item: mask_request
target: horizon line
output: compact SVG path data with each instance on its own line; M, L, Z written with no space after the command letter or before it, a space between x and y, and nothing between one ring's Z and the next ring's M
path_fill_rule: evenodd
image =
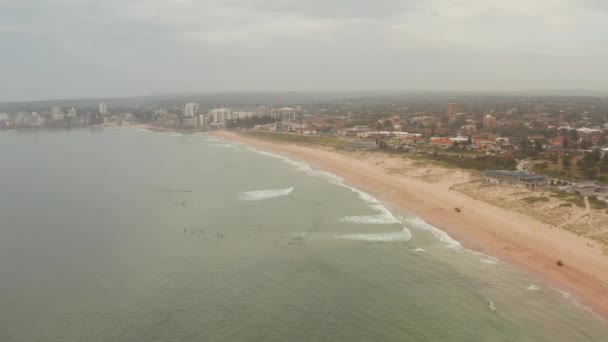
M417 89L370 89L348 90L227 90L205 91L182 91L151 93L142 95L92 96L57 98L23 99L11 100L1 100L0 104L13 104L33 102L52 102L71 101L94 100L112 100L136 98L157 97L176 97L195 96L248 93L251 94L259 93L296 94L312 94L317 95L330 94L339 95L337 94L372 93L416 93L439 94L459 93L460 94L476 94L483 95L487 94L498 95L520 94L516 96L528 96L532 97L537 96L560 97L580 96L585 97L608 97L608 89L602 89L550 88L544 89L540 88L536 89L504 90L439 90ZM564 94L556 95L521 95L527 93L536 93L540 93L545 92L549 93L554 92ZM592 93L605 93L602 95L580 95L585 92Z

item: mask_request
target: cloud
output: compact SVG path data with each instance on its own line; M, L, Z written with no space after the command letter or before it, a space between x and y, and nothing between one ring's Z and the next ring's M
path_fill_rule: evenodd
M285 89L291 90L396 88L401 89L511 89L536 87L555 88L601 87L606 73L601 70L608 48L604 42L608 32L608 7L603 1L551 0L524 1L472 0L309 0L112 0L98 1L76 0L0 0L0 41L7 52L0 56L0 73L13 76L11 83L0 86L0 92L7 100L37 97L64 97L144 94L162 91L191 91ZM49 86L49 78L67 79L59 86ZM575 74L577 63L587 63ZM572 70L573 74L564 74L558 70Z

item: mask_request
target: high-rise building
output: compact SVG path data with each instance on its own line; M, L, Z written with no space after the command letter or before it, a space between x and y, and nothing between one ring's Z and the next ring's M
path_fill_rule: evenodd
M456 121L458 116L458 107L456 102L450 102L448 105L448 115L449 121L450 123Z
M209 122L208 121L209 116L206 114L201 114L199 115L198 116L198 124L196 124L200 127L204 127L208 126Z
M491 129L495 127L496 127L496 118L489 114L484 117L483 122L484 127L487 128Z
M103 115L107 114L107 107L106 103L100 103L99 106L99 113Z
M200 105L196 103L189 103L185 105L184 112L184 116L189 117L193 117L197 116L200 108Z
M76 109L74 108L70 108L72 109L69 109L68 113L68 117L76 117L77 113Z
M208 120L211 120L213 124L218 125L223 125L229 120L233 120L232 109L220 108L219 109L215 109L211 110L208 114Z

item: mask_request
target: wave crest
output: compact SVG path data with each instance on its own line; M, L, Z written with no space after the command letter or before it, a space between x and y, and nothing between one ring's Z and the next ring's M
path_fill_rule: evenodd
M339 238L350 240L367 241L388 242L407 241L411 240L412 236L410 232L405 228L402 230L397 232L383 233L357 234L351 234L343 235Z
M295 189L292 187L285 189L274 189L242 192L239 194L238 199L244 201L256 201L269 199L287 196Z

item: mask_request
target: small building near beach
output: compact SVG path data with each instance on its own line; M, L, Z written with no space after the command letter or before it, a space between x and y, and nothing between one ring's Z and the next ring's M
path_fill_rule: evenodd
M495 170L484 170L482 173L482 182L490 184L512 187L515 187L529 189L534 189L547 187L549 183L548 177L545 176L535 175L519 171Z
M596 191L596 186L595 182L590 181L592 182L585 182L574 184L572 187L573 192L580 195L585 196L591 196L595 195Z

